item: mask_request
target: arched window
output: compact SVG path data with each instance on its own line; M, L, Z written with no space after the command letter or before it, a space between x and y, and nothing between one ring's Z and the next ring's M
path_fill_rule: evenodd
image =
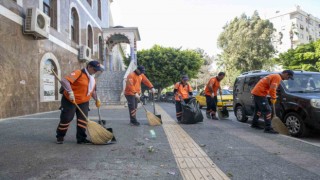
M101 0L98 0L98 16L101 21Z
M48 59L44 61L42 78L43 92L43 101L53 101L57 100L58 96L57 91L57 82L51 70L53 70L52 69L56 71L57 68L56 68L54 63L52 59Z
M49 16L50 18L50 26L54 28L55 29L57 29L57 0L43 0L43 12Z
M87 0L88 3L91 7L92 5L92 0Z
M71 40L72 40L78 44L79 44L79 17L77 12L75 8L72 8L71 13Z
M87 44L90 49L91 47L91 52L93 55L93 34L92 29L90 25L88 25L87 30L88 34L87 32L87 40L88 40Z

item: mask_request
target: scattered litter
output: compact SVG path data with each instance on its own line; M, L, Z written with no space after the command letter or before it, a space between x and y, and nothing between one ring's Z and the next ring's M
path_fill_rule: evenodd
M163 163L162 165L161 163L160 167L164 167Z
M233 147L229 146L228 147L229 149L233 149Z
M160 173L156 172L155 174L156 176L160 176Z
M233 175L232 174L228 172L226 175L229 177L233 177Z
M200 144L199 146L201 147L205 147L207 145L205 144Z
M144 139L147 141L150 139L146 138Z
M148 152L154 152L155 150L153 146L149 146L148 148Z
M156 134L154 130L152 130L154 129L150 130L151 138L156 138Z
M177 174L173 171L169 171L168 174L173 175Z
M139 146L143 146L145 144L142 142L137 142L136 145Z

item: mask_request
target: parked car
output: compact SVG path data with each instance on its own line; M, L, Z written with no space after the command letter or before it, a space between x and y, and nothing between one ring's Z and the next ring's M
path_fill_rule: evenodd
M294 80L283 80L277 90L277 94L276 113L287 126L291 135L297 137L306 136L310 129L315 129L320 130L320 73L316 72L295 71ZM253 97L251 93L251 90L260 79L272 73L272 72L254 71L241 74L240 76L236 78L234 85L234 92L233 94L234 102L233 106L236 117L238 121L245 122L248 120L248 116L252 116L254 112L254 104Z
M165 95L165 102L170 102L174 103L175 101L174 97L174 93L172 92L166 92Z
M228 111L229 110L233 110L233 97L231 93L227 90L226 89L222 89L222 102L219 93L217 99L218 99L217 106L219 109L222 108L223 105L227 106ZM205 107L207 106L206 102L206 98L203 90L197 95L195 97L200 108Z

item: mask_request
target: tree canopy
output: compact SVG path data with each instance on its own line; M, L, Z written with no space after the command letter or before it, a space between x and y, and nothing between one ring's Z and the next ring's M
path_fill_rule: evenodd
M187 75L191 78L196 77L197 73L204 61L204 60L200 53L195 50L181 50L181 48L163 47L158 45L154 45L151 49L143 50L137 52L138 64L145 66L146 70L146 75L151 82L152 82L156 89L162 90L162 89L172 85L176 82L180 81L182 75Z
M320 71L320 40L317 41L313 42L310 43L297 46L295 49L290 49L286 52L279 54L279 57L274 59L276 63L278 63L284 67L282 68L296 70L316 71Z
M273 24L267 20L262 20L256 10L251 17L246 16L248 15L243 14L239 17L234 18L230 23L226 24L223 28L223 32L219 35L218 42L218 47L223 50L219 57L219 63L225 70L229 74L233 74L236 72L242 72L260 69L271 66L271 59L275 53L275 50L271 42L272 35L274 31Z

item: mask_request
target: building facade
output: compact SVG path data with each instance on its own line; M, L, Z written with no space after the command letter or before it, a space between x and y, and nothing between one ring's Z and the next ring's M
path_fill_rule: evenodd
M278 53L286 52L288 49L297 47L300 44L304 44L309 43L316 40L320 38L320 19L302 10L299 5L293 8L286 11L278 11L274 14L267 18L272 22L276 30L274 34L273 41L274 46Z
M0 118L4 118L47 111L58 110L60 103L61 96L58 92L60 85L51 72L52 68L61 77L77 69L85 67L87 62L92 59L96 59L103 63L107 58L104 48L103 29L110 27L110 4L113 0L8 0L0 0L0 77L0 108Z

